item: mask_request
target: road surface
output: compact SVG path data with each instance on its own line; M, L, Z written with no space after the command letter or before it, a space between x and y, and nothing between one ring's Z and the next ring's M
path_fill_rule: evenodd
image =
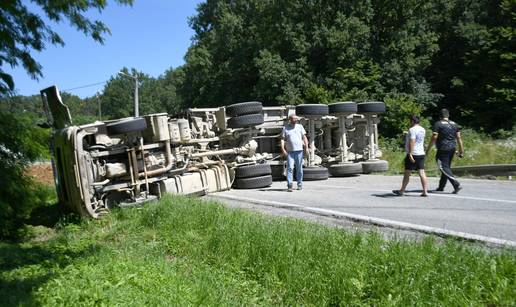
M334 178L324 181L314 181L304 182L303 191L286 192L286 181L274 182L271 187L254 190L236 190L216 193L212 196L226 203L230 201L278 208L303 212L397 228L454 236L491 243L516 247L516 181L499 181L468 179L461 179L463 189L456 195L451 193L453 187L447 186L447 191L431 193L428 198L420 197L421 189L419 178L412 176L404 197L395 196L391 193L392 189L399 189L401 182L401 176L360 175L356 177ZM431 189L436 187L438 178L429 178Z

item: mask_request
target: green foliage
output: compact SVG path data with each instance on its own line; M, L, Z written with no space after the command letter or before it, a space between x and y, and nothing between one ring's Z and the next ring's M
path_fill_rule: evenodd
M502 0L494 1L483 0L474 2L462 1L452 1L442 4L441 18L435 20L434 25L441 34L439 42L440 50L434 57L426 74L434 90L443 94L443 101L437 106L451 109L455 119L471 127L484 130L491 133L499 129L511 130L516 120L516 78L514 72L516 68L515 54L516 46L516 34L515 30L516 20L516 2L512 0Z
M105 86L101 98L101 106L103 118L113 119L129 117L134 115L134 91L135 81L131 78L117 74L117 75L111 77ZM125 68L121 71L128 75L139 74L135 69L130 72Z
M513 135L512 137L505 139L494 139L490 136L480 132L470 129L463 129L461 133L463 140L465 151L464 158L456 160L456 165L471 165L494 164L513 164L516 160L516 137Z
M174 70L170 69L157 79L132 69L130 73L127 68L123 68L121 71L129 75L137 75L138 79L139 91L138 95L139 99L139 111L140 115L165 112L172 113L180 111L180 100L176 93L177 84L182 81L182 73L181 69ZM101 102L102 114L102 119L114 119L134 116L134 94L135 80L123 75L117 74L110 79L104 87L103 94L99 96Z
M513 0L450 1L434 0L423 3L414 0L349 2L309 1L291 0L278 2L241 0L231 1L214 0L198 5L198 14L191 19L191 25L195 32L194 43L188 51L184 68L185 80L178 89L185 106L215 106L253 99L261 100L266 104L328 103L345 100L359 101L392 99L391 95L408 97L406 109L433 116L439 108L448 107L457 119L465 125L493 133L500 129L510 131L516 119L514 66L515 34L515 4ZM393 121L404 119L391 117L387 125L389 137L402 130Z
M381 134L387 137L394 137L402 135L404 131L408 131L410 124L410 117L413 115L421 115L423 110L421 105L416 102L416 98L411 95L401 94L390 94L385 97L384 101L386 105L387 111L382 117L380 124Z
M25 117L31 118L34 122L38 123L42 123L47 121L45 112L42 107L42 103L40 95L33 95L31 96L12 96L0 97L0 112L16 114L24 114Z
M357 101L374 100L383 98L383 88L380 82L381 72L379 66L371 61L359 61L354 63L352 67L346 68L338 67L335 72L336 79L340 81L337 95L340 95L344 101L348 100Z
M267 104L296 104L309 102L328 103L340 100L363 100L382 99L386 92L400 92L417 97L417 102L422 105L435 103L437 97L431 93L422 75L438 48L436 34L424 16L435 13L434 3L422 5L414 1L404 1L391 4L380 2L310 2L295 0L272 2L239 0L230 2L222 1L212 1L199 5L198 14L191 19L191 26L196 32L195 39L186 56L185 81L180 89L184 105L203 106L229 104L248 99L258 99Z
M256 94L263 97L264 102L275 102L279 104L299 104L303 103L303 92L312 93L320 88L315 85L310 83L306 60L302 58L290 63L284 60L279 54L270 52L269 50L262 50L256 59L255 64L259 72L259 75L255 90ZM314 99L326 99L326 97L311 97Z
M306 96L304 103L325 103L327 104L332 102L332 95L330 91L321 86L318 86L314 84L312 84L305 92L305 98Z
M339 229L291 219L271 217L245 211L228 209L216 204L185 197L166 197L157 204L134 210L121 210L100 221L85 220L79 224L62 223L53 238L43 243L0 244L0 295L8 305L205 305L353 305L406 306L424 303L430 305L510 305L514 303L515 291L516 257L511 251L489 252L467 247L453 240L438 243L431 239L417 241L385 240L378 234L349 233Z
M31 56L31 51L39 52L45 49L46 43L57 44L63 46L64 42L57 32L53 31L50 26L45 23L40 14L30 11L28 4L20 1L2 1L0 5L0 29L0 41L2 41L0 48L0 97L14 90L15 83L11 76L3 71L2 66L7 65L14 67L21 65L31 77L36 78L42 76L42 66ZM105 34L111 33L104 23L98 20L93 21L85 16L85 12L92 8L101 11L106 7L107 2L103 0L85 1L80 0L64 1L35 0L30 4L41 9L48 19L54 22L68 21L70 25L87 36L91 36L94 40L103 43ZM132 0L116 0L120 5L132 4Z
M48 201L48 193L45 193L46 189L37 185L29 178L25 176L25 171L30 162L41 158L48 157L47 147L49 134L48 129L44 130L35 126L30 117L26 114L8 114L0 111L0 172L3 176L0 176L0 237L9 237L16 236L20 227L24 220L28 218L30 213L34 208L43 204Z
M185 66L169 70L156 79L134 69L122 71L139 75L140 114L161 112L176 113L184 108L221 106L243 101L258 100L267 105L313 103L330 103L340 101L397 100L386 102L401 110L390 109L384 125L388 137L393 137L403 129L405 115L414 112L436 119L437 110L443 107L450 109L454 119L465 126L501 136L512 130L516 119L515 39L516 5L515 0L475 1L445 0L418 1L414 0L388 1L314 1L291 0L277 1L243 0L228 1L211 0L198 5L197 14L189 20L195 33L192 44L185 56ZM0 51L0 64L23 65L33 77L40 75L40 67L22 47L41 50L46 42L61 43L61 39L23 4L13 2L0 5L1 12L13 17L5 21L8 31L0 35L6 45ZM81 101L72 96L62 98L70 101L70 108L76 123L81 124L98 118L98 98L101 102L103 117L109 119L133 116L134 84L132 78L116 75L107 83L102 95ZM104 9L105 1L82 2L69 0L66 5L35 1L52 20L70 19L73 26L100 41L108 29L102 23L90 22L81 14L89 8ZM7 89L13 86L12 78L0 70L0 88ZM16 109L18 104L26 106L35 97L17 98L11 107ZM25 25L26 33L11 25ZM131 4L131 0L116 0L122 4ZM42 110L32 110L39 116Z

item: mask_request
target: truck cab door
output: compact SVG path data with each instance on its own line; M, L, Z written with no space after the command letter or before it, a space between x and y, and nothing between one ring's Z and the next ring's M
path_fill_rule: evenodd
M69 108L63 103L56 85L47 88L40 91L41 96L43 103L43 107L47 116L50 125L55 129L60 129L68 127L72 125L71 114L70 116Z

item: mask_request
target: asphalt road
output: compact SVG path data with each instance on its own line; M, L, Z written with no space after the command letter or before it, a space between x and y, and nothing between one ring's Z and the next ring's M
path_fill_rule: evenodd
M235 190L211 194L222 201L237 201L241 203L257 204L330 216L368 221L385 225L401 226L405 229L413 228L417 231L436 230L449 234L467 237L501 240L516 247L516 181L499 181L468 179L461 179L463 189L456 195L451 193L453 187L447 186L447 191L431 193L427 198L420 197L421 187L418 176L412 177L404 197L395 196L391 193L392 189L399 189L401 182L401 176L362 175L357 177L339 178L331 178L325 181L314 181L304 182L303 191L286 192L286 181L276 182L269 188L253 190ZM438 178L430 178L430 189L437 187Z

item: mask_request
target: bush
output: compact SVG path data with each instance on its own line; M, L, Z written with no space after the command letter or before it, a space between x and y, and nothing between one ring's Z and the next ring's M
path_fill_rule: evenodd
M48 152L47 148L49 131L37 127L27 115L23 114L8 114L0 111L0 172L2 175L0 178L0 237L14 237L18 235L20 227L29 216L31 211L36 207L47 202L49 194L45 192L45 188L35 184L32 179L24 175L27 167L30 163L38 159L44 158L48 158Z
M403 132L408 130L409 126L409 118L413 115L420 115L423 110L423 107L417 103L415 97L411 95L398 93L391 93L386 96L384 100L386 105L387 111L381 118L380 127L381 133L383 136L392 138L399 137ZM424 127L430 127L428 120L423 118L421 124Z

